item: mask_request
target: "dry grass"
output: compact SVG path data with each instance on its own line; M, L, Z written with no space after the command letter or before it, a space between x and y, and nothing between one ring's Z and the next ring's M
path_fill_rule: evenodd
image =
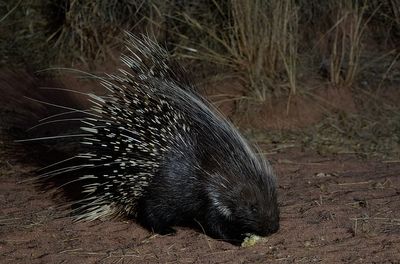
M49 64L68 65L78 62L88 63L109 58L121 47L122 40L120 36L123 29L127 29L137 33L146 32L157 37L161 42L166 41L168 48L180 51L174 53L182 58L196 59L221 66L218 70L233 72L236 76L242 80L251 98L264 101L267 97L294 94L301 90L302 83L298 76L307 75L322 63L327 70L329 80L332 84L340 86L350 86L357 81L362 68L360 59L366 54L365 43L366 37L374 27L373 35L380 35L384 38L400 37L400 0L376 1L337 1L329 0L325 2L284 0L280 1L264 0L245 1L235 0L217 0L195 3L183 3L173 0L163 2L138 0L86 1L77 0L67 1L29 0L20 2L6 1L0 8L5 15L0 16L5 41L0 45L0 49L5 55L2 60L3 65L14 62L25 64L31 63L45 67ZM314 48L321 43L327 43L322 53ZM306 57L318 57L307 61ZM381 55L388 52L384 49ZM376 58L366 58L371 61ZM374 34L380 30L381 34Z
M199 19L195 15L184 12L177 14L177 19L181 18L189 27L193 31L179 32L188 39L197 32L206 38L199 42L197 38L192 42L187 43L184 47L184 56L194 59L212 62L230 68L245 84L253 98L263 101L269 96L283 94L284 90L296 93L296 79L298 18L297 7L294 0L274 1L243 1L233 0L226 2L224 11L217 3L213 2L216 10L220 10L221 16L214 16ZM212 22L215 26L210 26Z
M187 65L194 60L201 68L199 76L204 80L204 76L212 77L222 73L240 80L246 90L235 98L221 97L221 101L233 100L241 106L244 99L251 107L263 101L272 101L281 96L287 96L289 110L291 94L309 94L308 79L326 82L338 87L345 86L354 87L367 85L371 100L388 85L397 84L400 79L398 60L400 56L398 45L400 38L400 0L377 1L343 0L338 1L284 0L280 1L264 0L245 1L235 0L216 0L196 2L172 0L164 1L124 0L99 1L65 0L60 1L42 0L8 1L0 3L0 32L4 41L0 41L0 65L8 68L16 65L37 70L56 65L70 67L79 63L88 65L96 64L118 54L122 46L121 31L127 29L137 33L147 33L154 36ZM396 108L384 116L378 111L365 117L332 115L318 129L343 139L343 134L351 141L358 142L358 136L352 137L351 128L367 131L370 142L374 142L375 132L389 126L387 131L396 132ZM367 147L373 151L380 149L386 152L394 137L390 136L388 142L379 141L374 147ZM322 64L325 74L317 72ZM376 130L372 124L376 121L380 129ZM363 147L354 151L368 151ZM322 147L325 143L318 142ZM352 90L357 93L361 90Z
M112 57L113 51L120 48L122 42L121 35L123 30L141 26L145 19L141 13L147 13L149 8L145 1L131 1L127 0L99 1L64 0L60 1L42 0L28 0L16 2L8 0L0 6L0 11L4 11L5 16L0 16L3 36L6 40L0 44L0 49L6 58L2 61L4 65L8 64L32 66L37 69L43 68L52 64L72 66L76 62L88 64L94 61L100 61Z
M60 10L58 16L60 23L58 26L54 26L52 33L47 39L54 49L59 50L58 56L64 60L68 58L73 61L77 60L81 62L87 63L88 59L98 59L103 60L108 57L112 56L112 51L119 47L122 43L121 34L123 29L129 28L141 23L143 18L140 14L146 7L143 1L114 0L112 1L88 1L72 0L67 7L67 3L62 1L52 6L55 10Z
M368 22L372 16L372 14L369 18L365 19L365 5L361 6L358 2L354 3L350 1L338 1L338 12L336 20L336 23L332 29L334 37L332 43L330 61L330 80L334 85L341 86L351 86L357 78L360 65L360 58L363 51L363 45L362 38Z

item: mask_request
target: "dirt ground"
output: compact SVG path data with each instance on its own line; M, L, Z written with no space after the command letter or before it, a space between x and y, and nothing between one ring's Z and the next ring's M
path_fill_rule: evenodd
M32 175L35 167L24 162L15 144L2 140L0 148L0 263L400 263L400 163L389 163L377 160L363 160L350 155L330 156L323 156L294 149L268 156L279 175L279 196L281 212L281 228L279 232L269 237L252 247L242 248L220 241L212 239L203 234L189 229L179 228L177 234L172 236L153 235L132 221L121 219L80 223L73 222L71 218L62 216L56 207L58 203L47 193L42 192L25 180Z
M20 144L15 143L8 133L1 132L11 122L23 117L23 114L17 116L19 106L15 109L7 108L0 118L0 263L400 263L400 161L389 161L374 159L362 159L353 155L338 155L322 156L310 150L288 149L280 153L267 155L278 175L279 187L279 199L281 211L281 227L279 232L264 239L252 247L245 248L234 246L226 242L214 240L203 234L187 228L177 228L177 234L170 236L153 235L132 220L122 219L76 223L57 207L60 201L32 184L28 179L35 176L35 170L40 167ZM3 90L7 85L16 92L26 90L35 82L26 76L11 81L0 83ZM3 103L12 100L16 95L2 93ZM44 109L34 106L26 111L37 113ZM19 81L21 89L16 88Z

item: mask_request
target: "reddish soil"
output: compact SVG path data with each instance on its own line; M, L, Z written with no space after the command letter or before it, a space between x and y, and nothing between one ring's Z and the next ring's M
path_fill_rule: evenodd
M269 237L252 247L242 248L220 241L215 240L193 230L178 227L177 235L165 236L154 235L130 220L115 220L80 223L73 222L71 218L62 216L60 211L56 209L57 202L46 193L41 192L24 180L33 175L31 171L36 168L16 157L15 149L9 149L7 142L2 148L0 167L0 263L7 263L315 263L400 263L400 177L400 163L387 163L375 160L361 160L353 156L336 156L322 157L315 154L295 150L270 156L273 164L279 175L279 198L281 206L281 228L279 232Z
M208 85L206 90L209 97L216 106L227 116L234 117L241 127L248 127L252 129L269 130L303 129L315 124L320 121L326 114L343 111L349 113L357 112L353 96L350 88L343 87L339 88L334 87L311 80L307 85L309 91L299 94L291 96L289 100L285 95L281 98L266 98L265 102L254 102L254 100L238 100L244 97L244 88L236 79L230 79L212 83ZM318 84L319 89L315 89ZM243 110L239 114L238 110ZM393 96L393 91L390 96Z
M281 212L281 227L279 232L248 248L237 247L225 242L212 239L202 233L186 228L177 228L177 234L170 236L153 235L130 219L119 219L78 223L74 222L60 210L56 208L60 201L49 194L33 186L27 179L35 175L34 171L38 167L21 147L10 139L6 123L13 119L13 114L19 109L9 110L2 112L0 128L0 263L400 263L400 162L386 162L382 160L362 159L351 155L321 156L308 150L288 149L284 152L268 156L277 172L279 183L279 197Z

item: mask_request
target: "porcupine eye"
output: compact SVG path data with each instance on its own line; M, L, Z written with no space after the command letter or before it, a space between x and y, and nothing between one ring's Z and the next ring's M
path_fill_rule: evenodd
M257 214L258 212L258 210L256 206L255 205L251 205L251 209L250 209L252 213Z
M238 203L236 207L235 213L234 213L237 218L237 220L242 221L244 221L248 223L252 223L254 221L259 218L259 211L258 204L254 201L249 201L249 197L245 198L241 197L240 200L241 198L242 203Z
M249 207L247 215L247 219L252 222L254 221L255 222L259 220L260 218L258 205L256 204L253 204L249 205Z
M234 200L240 201L237 205L234 215L236 216L237 225L242 227L241 233L252 233L256 234L261 235L268 233L270 217L269 213L263 206L268 203L262 193L254 191L252 188L248 188L244 187L238 193L238 197Z

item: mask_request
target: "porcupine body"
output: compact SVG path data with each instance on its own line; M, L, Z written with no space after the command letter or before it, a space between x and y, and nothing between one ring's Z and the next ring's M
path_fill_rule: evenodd
M82 147L84 151L75 157L76 162L73 166L58 170L52 174L60 174L67 172L79 175L79 180L83 186L84 199L79 201L79 219L89 220L122 215L134 216L140 224L155 232L163 234L173 232L172 226L196 222L210 236L230 241L240 241L248 234L266 235L276 232L279 227L279 210L277 204L276 181L272 168L263 158L258 156L234 127L225 119L203 98L198 94L181 67L169 59L166 51L157 44L146 37L140 39L127 33L127 53L120 58L128 69L120 69L118 73L99 78L101 83L109 92L105 97L89 94L92 105L83 121Z

